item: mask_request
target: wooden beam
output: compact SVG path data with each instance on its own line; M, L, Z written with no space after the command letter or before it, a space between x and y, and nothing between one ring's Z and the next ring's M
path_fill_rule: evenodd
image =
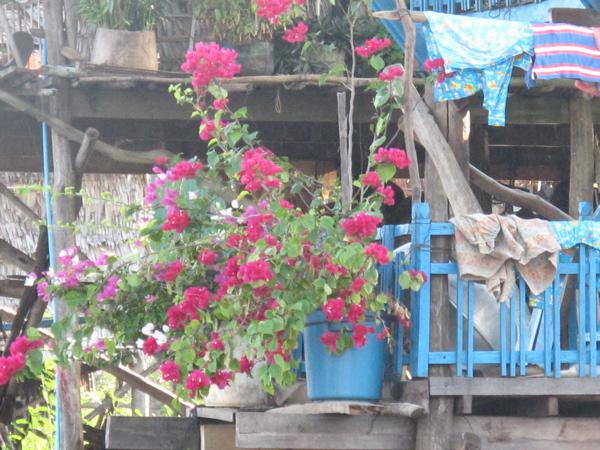
M441 184L455 215L463 215L481 212L481 208L476 199L454 155L453 150L435 121L426 103L422 100L417 102L414 112L416 134L430 158L440 178ZM413 85L413 95L418 96L416 89Z
M353 178L352 173L352 155L349 151L348 140L348 126L349 120L347 111L346 92L337 92L337 109L338 121L339 143L340 164L342 196L342 204L345 211L349 210L351 206L353 187L352 182Z
M573 220L573 218L558 208L537 195L504 186L475 167L471 165L470 170L472 183L499 200L507 202L513 205L528 209L540 215L548 220Z
M585 27L600 27L600 13L590 8L550 8L549 11L550 21L556 23L565 23Z
M595 378L528 378L524 377L512 378L472 378L450 377L433 377L429 378L431 396L460 396L467 395L483 397L494 397L511 396L515 397L532 396L567 396L600 395L600 384Z
M43 220L30 208L15 194L10 190L7 186L0 182L0 195L3 195L7 200L13 204L14 207L33 223L40 222Z
M41 122L45 122L56 132L60 134L62 138L82 144L85 138L85 133L75 128L55 114L51 114L41 110L4 90L0 90L0 101L7 103L14 108L31 116ZM127 151L99 140L94 143L93 148L105 156L115 161L127 163L141 163L152 164L156 157L161 156L173 157L174 155L165 150L152 150L141 152Z
M416 418L425 415L426 411L424 407L412 403L398 402L391 403L387 402L383 403L353 402L347 401L326 401L301 404L296 404L268 410L267 413L272 414L300 414L304 415L325 414L339 414L351 416L362 415L394 415L412 418Z
M594 125L592 116L591 101L586 99L581 95L575 95L570 98L569 104L570 116L571 148L569 199L569 212L572 217L578 217L579 202L584 201L592 202L593 198L594 168L594 146L595 142Z
M175 394L156 383L125 366L120 365L118 366L102 366L101 370L109 373L130 386L135 389L145 393L164 404L170 405L178 398ZM191 409L195 405L180 399L179 402L182 406L182 412L187 408Z
M83 174L87 162L95 145L95 144L99 137L99 131L94 128L89 128L85 130L84 136L79 149L76 156L75 161L75 169L79 174Z
M32 272L35 266L35 261L31 257L20 250L14 247L3 239L0 239L0 259L5 263L19 268L27 273Z
M141 449L146 450L178 450L182 449L195 450L200 450L200 422L197 418L174 417L130 417L108 416L105 445L107 450Z
M592 450L600 448L600 418L536 418L489 416L470 416L455 419L455 428L457 432L467 432L476 434L481 438L483 450L514 450L518 449L537 450Z
M331 449L344 450L348 449L377 450L410 450L414 449L415 425L412 419L390 416L364 416L273 414L246 412L239 412L236 417L236 446L240 448L284 449Z
M23 280L11 279L0 279L0 297L21 298L25 289L24 285Z
M427 20L425 14L422 12L416 11L412 11L405 9L396 10L378 11L371 12L374 18L385 20L401 20L407 16L415 23L425 23Z

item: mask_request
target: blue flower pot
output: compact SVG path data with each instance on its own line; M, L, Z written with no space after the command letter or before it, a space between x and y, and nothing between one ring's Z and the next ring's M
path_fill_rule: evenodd
M343 327L352 327L347 323L328 323L324 314L320 311L316 311L307 317L305 322L304 337L305 362L308 397L312 400L345 400L378 401L381 397L384 373L384 356L386 352L386 340L378 340L375 333L368 333L365 347L359 348L355 347L345 351L340 355L332 354L320 340L323 333L327 331L338 331ZM367 327L375 326L375 320L366 322Z

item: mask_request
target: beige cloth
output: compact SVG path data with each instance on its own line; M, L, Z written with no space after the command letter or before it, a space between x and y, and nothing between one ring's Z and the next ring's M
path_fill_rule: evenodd
M515 267L534 294L539 294L551 285L555 275L558 262L559 243L549 223L540 219L527 220L512 216L474 214L466 216L458 217L449 220L456 226L455 249L460 275L464 280L485 281L487 289L500 301L509 300L515 285Z

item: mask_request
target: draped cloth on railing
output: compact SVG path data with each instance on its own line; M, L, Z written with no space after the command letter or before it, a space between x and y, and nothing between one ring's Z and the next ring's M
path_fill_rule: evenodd
M456 257L461 277L465 280L484 281L488 290L501 302L509 299L515 287L515 276L514 269L518 270L524 280L534 294L540 294L551 285L554 279L558 262L558 253L561 247L549 222L537 219L527 220L512 216L475 214L451 219L456 228L455 241Z

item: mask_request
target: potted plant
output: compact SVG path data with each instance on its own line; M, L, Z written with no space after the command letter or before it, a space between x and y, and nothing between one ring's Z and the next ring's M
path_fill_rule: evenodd
M197 25L198 31L195 35L204 41L215 41L223 46L235 48L239 56L239 60L242 65L242 75L271 75L274 69L273 45L272 40L278 24L257 16L258 9L255 0L241 0L237 1L221 0L195 0L195 13L197 17Z
M209 146L205 161L158 158L143 206L126 209L143 227L138 238L136 254L119 258L104 255L92 261L80 259L76 248L63 251L59 256L59 268L38 284L39 295L46 300L55 295L70 307L74 316L54 325L53 332L60 338L76 317L83 321L70 340L58 339L54 348L62 364L73 358L100 365L107 361L127 363L139 349L159 360L163 381L171 383L180 396L203 401L210 389L226 389L234 378L255 374L268 394L294 383L299 362L297 346L303 332L307 346L318 345L320 359L329 358L325 368L344 361L347 354L369 358L382 354L389 335L382 313L400 309L394 299L376 291L379 265L390 264L392 252L372 240L381 221L381 206L394 204L393 189L385 184L410 163L404 150L382 147L392 110L399 107L398 89L403 71L398 67L386 68L371 88L376 92L374 103L378 113L366 172L355 181L355 195L351 203L342 202L340 189L295 171L286 160L275 156L248 127L246 107L233 111L220 80L233 77L241 71L235 50L201 42L188 52L182 69L191 74L191 87L179 84L171 89L178 103L194 106L193 117L199 118L199 138ZM381 371L375 371L371 386L363 393L345 391L343 397L376 400L381 390ZM359 53L372 57L390 43L375 38L363 44ZM340 398L340 392L325 392L317 385L315 399ZM308 375L333 380L332 373L309 369ZM99 338L98 329L111 339ZM381 358L372 365L384 363Z
M94 64L150 70L158 70L158 61L155 28L156 22L161 15L166 2L159 0L77 0L76 9L78 15L88 23L97 26L90 58L90 62Z

